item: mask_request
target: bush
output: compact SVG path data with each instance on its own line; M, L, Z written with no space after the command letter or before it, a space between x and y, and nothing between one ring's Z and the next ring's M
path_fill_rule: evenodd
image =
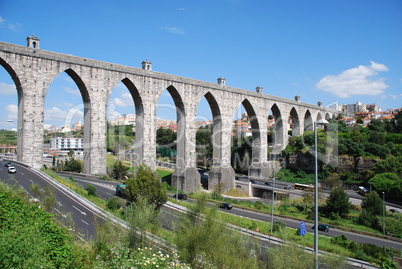
M121 206L118 201L118 198L117 197L113 197L113 198L108 199L106 206L108 209L112 210L116 210L120 208Z
M89 184L88 184L85 189L88 193L88 195L97 197L97 194L96 189L93 185Z
M286 227L286 226L285 222L281 221L275 221L273 224L273 232L279 232L283 231Z

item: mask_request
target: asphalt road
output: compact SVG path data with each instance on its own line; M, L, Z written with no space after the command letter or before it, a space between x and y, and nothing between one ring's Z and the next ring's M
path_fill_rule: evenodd
M33 198L34 194L31 190L31 186L34 182L39 185L43 194L46 188L52 188L56 203L53 212L58 218L63 225L73 230L78 237L85 241L95 237L96 236L95 221L100 223L104 221L104 219L91 210L84 204L79 201L72 195L60 188L53 182L48 180L44 177L33 170L24 166L14 163L13 164L18 171L14 174L9 174L7 167L4 166L4 162L1 162L0 167L0 176L1 180L10 185L16 185L22 188Z
M343 234L347 236L349 240L361 243L371 243L380 246L384 246L389 248L402 249L402 243L380 238L362 235L333 228L330 228L329 232L318 231L320 235L331 237L338 236ZM108 199L111 197L115 197L115 187L118 183L95 179L77 175L78 176L73 176L75 180L84 187L88 184L92 184L96 187L98 195L104 199ZM219 209L222 211L232 214L253 219L269 222L271 221L271 215L238 208L235 207L231 210ZM274 221L284 221L288 227L294 228L296 229L300 227L300 221L274 216ZM165 223L167 221L172 222L171 215L180 216L176 214L173 214L171 210L163 209L165 215L169 220L164 221L164 227L169 229L169 225ZM313 233L312 224L307 222L306 224L307 232ZM63 175L68 179L69 175ZM169 212L169 217L167 216L167 212ZM188 200L192 202L192 199Z

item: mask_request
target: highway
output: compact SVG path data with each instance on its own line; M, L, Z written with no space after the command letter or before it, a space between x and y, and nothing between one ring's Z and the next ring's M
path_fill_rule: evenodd
M17 184L26 190L32 197L33 194L29 187L34 183L39 184L43 190L48 186L53 187L56 200L55 212L64 223L67 218L67 215L70 214L74 222L75 229L83 240L88 240L96 236L96 231L93 224L94 220L101 221L105 219L91 210L84 204L83 204L74 197L67 193L50 180L50 181L32 170L16 163L17 174L8 174L7 169L3 162L0 166L0 178L7 183L12 184ZM371 243L380 246L391 247L397 249L402 249L402 243L364 235L357 234L331 228L329 232L318 232L322 235L327 236L336 236L344 234L351 240L362 243ZM99 196L104 199L108 199L115 196L115 187L117 183L79 175L72 176L78 183L84 187L88 184L94 185ZM229 214L233 214L253 219L270 222L270 215L234 207L232 210L222 210ZM168 224L174 222L178 215L170 210L164 209L164 227L171 226ZM280 220L284 221L288 227L297 228L300 226L300 221L274 216L274 221ZM307 222L307 228L308 232L312 232L312 225ZM70 176L64 173L64 175L67 179Z
M380 246L384 246L389 248L402 249L402 242L398 242L380 238L362 235L333 228L330 228L329 232L318 231L320 235L331 237L338 236L343 234L347 236L349 240L361 243L371 243ZM87 184L91 184L96 187L98 195L104 199L108 199L115 196L115 190L116 182L106 181L87 177L79 175L73 175L75 180L85 188ZM235 207L231 210L219 209L222 211L227 213L262 221L269 222L271 221L271 215L269 214L256 212L245 209L241 209ZM300 221L287 218L284 218L275 216L273 221L284 221L288 227L294 228L296 229L300 227ZM313 233L313 224L306 222L307 231ZM69 174L59 174L67 178L69 178ZM167 208L162 209L166 215L168 213ZM171 216L167 221L172 222ZM166 228L170 225L163 224ZM169 209L169 215L173 214ZM192 201L192 198L187 200Z
M34 182L40 186L42 193L45 193L45 189L49 187L52 189L55 196L55 204L53 212L58 218L61 224L73 230L76 235L81 239L85 241L95 238L96 232L94 221L103 222L104 218L99 215L78 199L77 200L76 195L72 195L61 188L52 180L48 179L36 171L16 163L12 162L18 171L14 174L9 174L7 169L4 165L4 162L1 162L0 169L0 176L1 180L8 184L17 186L22 188L33 198L34 194L31 190L31 186Z

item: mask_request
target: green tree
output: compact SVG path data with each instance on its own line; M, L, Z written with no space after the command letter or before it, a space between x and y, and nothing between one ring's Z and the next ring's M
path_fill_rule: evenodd
M156 205L151 202L146 198L142 196L138 196L135 202L128 207L126 211L126 219L129 224L130 231L129 229L128 239L131 247L139 247L144 248L146 245L146 237L147 231L154 231L160 227L160 210L156 210ZM138 240L137 229L139 230L140 234L139 243Z
M366 226L378 229L379 227L379 223L378 216L382 214L383 212L382 200L381 199L377 192L373 191L368 194L362 202L361 206L362 210L359 216L358 222Z
M398 133L402 134L402 110L400 110L396 116L394 118L395 122L395 126L394 129L396 133Z
M216 207L208 208L207 203L207 195L204 193L200 194L196 194L196 199L194 203L189 205L187 213L179 224L174 240L183 260L191 265L191 268L231 268L236 269L251 268L261 268L257 258L259 250L255 245L251 244L235 230L228 229L227 224L221 219L221 215Z
M165 146L169 144L170 148L175 149L176 146L174 142L176 140L177 136L177 135L173 130L161 127L157 129L156 136L156 141L157 145L161 145Z
M376 190L381 193L385 192L388 198L400 199L402 196L402 179L395 173L380 173L382 174L377 174L373 176L370 180L370 181L375 189Z
M368 211L369 212L376 216L378 216L382 214L382 200L378 194L374 191L373 191L367 195L363 200L361 204L361 208Z
M346 217L349 213L351 208L351 203L347 194L343 188L339 187L337 187L331 191L330 195L326 203L325 210L325 214L329 217L333 218L337 216L338 216L342 218Z
M140 197L144 197L146 199L151 203L155 204L156 207L159 208L167 201L167 191L162 184L160 176L158 175L156 171L152 171L149 167L142 163L138 168L136 177L130 177L126 182L127 193L130 200L136 202Z
M111 177L117 180L124 180L128 177L128 173L129 167L124 165L122 161L116 161L113 165L113 167L111 173Z
M64 168L65 171L80 173L83 171L83 162L79 160L74 159L74 157L70 157L69 159L65 161Z
M374 171L378 173L395 173L400 176L402 175L402 156L394 157L395 156L391 156L377 163L374 168Z

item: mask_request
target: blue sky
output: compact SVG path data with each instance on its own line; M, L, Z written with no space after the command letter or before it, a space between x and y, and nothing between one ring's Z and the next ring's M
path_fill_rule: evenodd
M402 1L398 0L318 0L276 0L181 0L127 0L101 1L0 0L0 41L26 46L26 37L34 34L41 39L41 49L141 68L142 60L149 59L153 64L153 70L215 83L218 77L222 76L226 78L227 85L252 91L260 84L264 89L264 93L290 99L299 94L303 102L315 104L320 100L325 104L336 102L341 104L361 101L367 104L375 103L384 109L402 107ZM82 102L76 86L68 76L63 74L56 78L46 98L45 123L63 125L70 114L80 118ZM15 87L6 71L0 66L0 129L16 128L17 97ZM124 96L129 92L121 85L117 85L109 101L114 104L109 107L110 115L134 113L133 103ZM157 117L174 118L175 114L170 97L166 93L161 99ZM199 119L210 118L211 112L204 101L199 108ZM161 112L163 106L167 112Z

